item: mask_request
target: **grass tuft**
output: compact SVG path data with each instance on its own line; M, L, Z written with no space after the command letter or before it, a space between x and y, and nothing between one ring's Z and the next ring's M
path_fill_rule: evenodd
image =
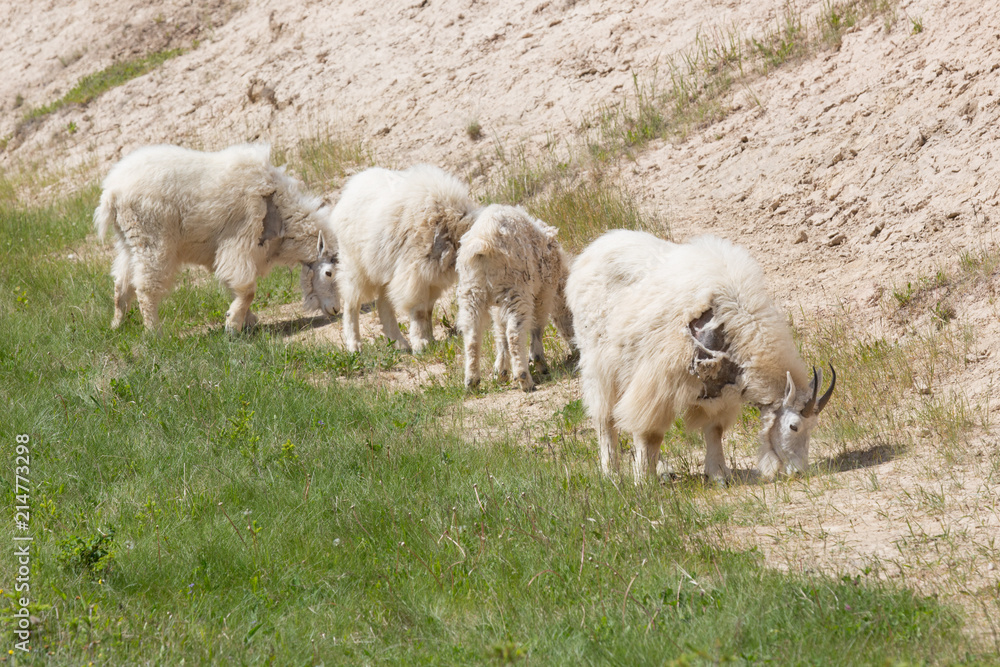
M374 154L359 140L325 132L315 136L301 140L287 152L287 157L291 165L309 187L327 193L339 188L345 178L357 170L374 166ZM281 161L279 151L276 151L276 160Z
M801 15L798 10L789 4L784 9L775 27L767 30L761 39L751 38L752 51L759 59L764 73L793 61L805 54L809 48L810 35L804 30Z
M914 281L908 281L906 285L894 288L891 293L894 319L903 322L911 322L928 312L939 328L951 322L958 315L954 301L954 296L974 289L976 285L992 279L1000 268L1000 250L995 248L987 249L982 248L975 250L962 250L958 258L958 271L952 274L940 268L932 276L922 276Z
M22 123L26 123L50 114L66 106L76 104L85 105L104 92L149 72L168 60L184 53L184 49L178 48L155 52L139 58L117 62L105 69L81 78L74 87L62 97L52 103L31 109L24 114Z
M472 119L466 127L466 135L473 141L478 141L482 136L482 129L481 125L477 119Z
M563 244L574 253L608 229L627 229L652 231L669 238L669 229L645 213L628 193L619 188L598 169L590 172L582 172L571 159L559 160L551 154L541 160L532 161L527 158L523 146L508 152L499 143L495 148L495 170L483 198L488 203L519 204L524 206L531 214L560 229Z

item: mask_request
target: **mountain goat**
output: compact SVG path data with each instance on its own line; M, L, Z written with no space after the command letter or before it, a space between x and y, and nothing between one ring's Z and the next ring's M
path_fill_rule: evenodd
M319 200L302 192L298 182L270 163L268 145L239 145L217 152L202 152L169 145L152 145L135 150L115 165L104 180L103 191L93 219L100 239L113 227L115 231L117 255L111 272L115 280L115 314L111 326L117 329L136 296L146 328L158 329L158 304L171 287L179 266L185 262L208 267L235 296L226 318L226 331L235 332L257 321L249 310L258 277L267 274L275 264L302 264L301 283L305 308L318 308L331 315L340 309L335 281L336 249L335 238L321 234L320 225L330 212Z
M502 378L507 374L512 363L514 375L524 391L534 390L534 381L528 369L528 342L526 334L530 333L531 360L536 363L536 371L545 372L546 366L542 342L542 333L551 312L557 328L565 340L572 345L572 318L565 301L565 282L568 276L569 260L557 241L558 230L531 216L520 207L492 205L480 211L468 232L462 237L458 257L458 326L463 335L465 350L465 385L471 388L479 383L482 334L487 316L492 306L496 348L495 373Z
M440 169L427 165L418 165L404 171L370 168L351 177L345 185L329 221L339 244L338 286L344 305L345 321L343 330L346 348L353 353L360 350L359 312L363 303L376 299L378 313L384 332L400 349L421 352L433 339L431 315L435 301L456 279L456 258L460 240L472 224L475 207L464 184ZM410 345L403 337L396 319L396 310L405 313L410 317Z
M710 479L722 482L732 474L725 464L722 434L739 416L743 402L761 407L761 430L757 465L763 477L770 478L786 467L802 472L807 468L809 437L835 387L835 372L829 389L817 400L822 377L814 370L810 384L805 364L800 358L785 319L767 296L763 271L744 249L719 238L704 236L685 244L669 243L646 233L620 230L604 234L574 261L566 288L579 348L583 399L598 431L602 472L618 471L618 430L625 429L635 436L634 474L637 483L656 470L663 435L679 413L690 428L702 428L707 450L704 470Z

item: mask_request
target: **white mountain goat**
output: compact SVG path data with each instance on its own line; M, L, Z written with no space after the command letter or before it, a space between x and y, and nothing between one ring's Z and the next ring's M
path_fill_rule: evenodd
M199 264L213 270L218 278L236 296L227 314L226 329L232 333L257 322L249 307L255 294L256 280L277 264L302 264L301 284L306 308L318 308L331 315L340 309L335 280L336 240L321 233L320 225L330 213L320 200L304 193L298 182L270 163L268 145L240 145L216 152L200 152L166 144L139 148L118 162L105 178L100 203L93 216L98 235L102 239L110 228L115 228L117 255L111 271L115 281L115 314L111 326L117 329L136 295L146 328L158 329L158 304L170 289L180 264Z
M456 279L456 258L460 240L472 223L475 206L462 182L438 168L426 165L418 165L404 171L371 168L357 174L347 181L330 219L332 230L339 242L339 261L337 279L345 313L344 332L345 345L352 353L361 350L359 315L362 304L375 299L384 334L396 343L398 349L420 352L433 340L431 315L435 301ZM410 320L410 345L403 337L396 318L397 311L407 314Z
M542 342L542 333L551 313L561 335L572 346L572 316L565 301L565 282L568 276L569 260L557 240L558 230L531 216L520 207L491 205L479 212L473 225L462 238L458 256L458 326L463 335L465 350L465 385L471 388L479 383L482 336L486 318L492 308L497 357L494 370L498 377L505 378L512 364L514 374L524 391L534 390L534 381L528 369L528 338L530 334L531 359L535 364L536 372L544 373L547 369Z
M743 402L760 406L762 426L757 464L763 478L770 478L786 467L803 473L807 467L809 437L833 391L837 375L824 395L816 400L822 377L814 368L811 384L785 319L767 296L763 272L746 250L716 237L699 237L686 244L674 244L645 233L619 230L602 235L574 261L566 288L579 350L583 399L598 431L602 472L617 471L619 455L618 431L623 428L634 435L634 474L637 483L656 471L662 439L676 415L683 415L689 428L702 428L707 448L705 470L710 480L723 481L729 477L722 446L723 432L738 418Z

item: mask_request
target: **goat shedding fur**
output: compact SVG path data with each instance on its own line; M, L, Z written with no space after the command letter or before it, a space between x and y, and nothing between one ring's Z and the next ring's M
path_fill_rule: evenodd
M550 315L563 338L572 345L572 318L565 301L565 283L568 276L569 259L557 240L558 230L531 216L520 207L491 205L479 212L473 225L462 238L458 258L458 326L463 335L465 350L465 385L471 387L479 383L482 336L486 318L492 310L496 348L495 375L504 379L513 365L513 374L524 391L533 391L535 384L528 367L529 336L532 361L537 373L547 369L542 342L542 333Z
M345 321L343 329L346 348L353 353L361 349L359 315L362 304L375 299L383 331L400 349L420 352L433 338L431 315L434 304L444 290L453 284L457 277L456 260L460 239L471 226L475 207L464 184L441 169L427 165L418 165L404 171L370 168L348 179L331 216L332 229L339 242L338 284L344 304ZM398 311L410 317L410 344L403 338L396 317Z
M257 320L248 310L255 294L256 280L277 264L303 264L302 281L305 302L331 313L339 309L333 276L336 248L333 237L324 242L319 226L328 213L320 200L303 192L298 182L271 164L268 145L238 145L216 152L202 152L169 145L140 147L117 163L105 178L100 203L93 216L99 238L115 229L117 255L111 272L115 280L115 314L111 327L119 327L133 298L137 298L146 328L158 329L158 304L171 288L180 265L187 263L201 265L214 271L218 279L236 296L226 318L226 330L237 331Z
M730 476L722 449L722 433L738 419L743 402L761 406L763 427L758 466L766 477L786 466L803 471L807 462L809 433L816 423L815 386L810 385L807 367L800 358L784 315L775 307L767 294L763 272L746 250L720 238L705 236L684 244L669 243L647 233L619 230L606 233L592 244L574 261L566 289L581 357L580 364L584 403L595 422L600 439L602 469L607 475L618 468L618 429L635 434L634 474L637 481L656 471L662 437L679 414L689 427L702 429L706 442L706 474L719 481Z

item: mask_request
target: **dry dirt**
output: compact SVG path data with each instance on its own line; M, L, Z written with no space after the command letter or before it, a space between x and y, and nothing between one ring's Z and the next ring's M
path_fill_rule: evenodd
M418 0L393 7L287 0L232 2L96 0L73 3L6 3L1 11L0 137L11 137L0 155L0 170L41 168L54 173L61 191L103 174L114 161L137 146L161 141L211 149L242 140L267 139L283 145L328 130L362 138L383 165L434 162L474 179L491 160L493 140L538 154L548 145L578 137L582 121L631 92L634 74L645 77L708 30L736 25L746 34L759 34L780 19L785 0L555 1L480 4L471 0ZM843 311L862 328L900 339L928 322L903 322L886 315L893 291L942 269L955 275L961 252L995 248L1000 206L1000 4L979 0L902 0L891 30L878 18L845 35L842 45L773 72L734 94L729 116L679 142L657 141L618 165L624 186L680 240L707 231L747 245L766 268L776 298L800 325ZM962 604L973 613L972 631L993 642L998 618L998 438L992 425L1000 421L998 282L994 276L954 300L954 324L974 334L970 361L926 390L957 392L989 425L955 452L926 434L905 451L836 452L816 442L815 455L834 470L799 483L712 490L705 502L731 505L744 525L718 535L726 543L756 544L776 567L887 577ZM25 109L54 101L82 77L119 59L179 46L195 48L84 106L64 109L29 127L18 128ZM495 428L543 422L579 393L574 382L527 395L514 391L465 401L471 441ZM380 380L409 390L447 369L417 364ZM340 342L336 324L296 334L324 345ZM797 2L808 24L825 4L820 0ZM465 130L472 119L481 124L485 138L475 142ZM746 468L752 462L739 450L734 464ZM369 314L365 327L378 332Z

